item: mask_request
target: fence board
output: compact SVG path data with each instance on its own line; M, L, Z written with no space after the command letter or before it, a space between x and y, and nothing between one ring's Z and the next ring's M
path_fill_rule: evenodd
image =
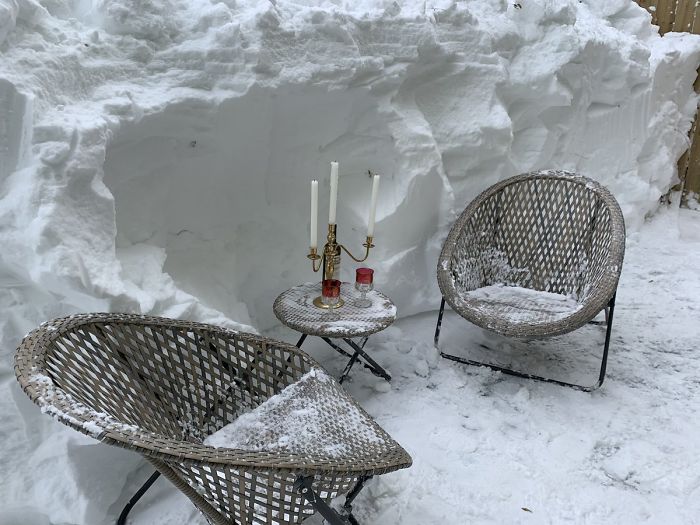
M696 1L688 2L690 1L679 0L676 7L676 11L672 30L678 32L693 32L696 13Z
M658 0L656 3L656 8L657 22L663 33L667 32L673 28L677 8L678 8L677 0ZM682 5L686 0L680 0Z
M693 126L691 138L691 146L687 153L688 160L686 174L683 186L684 193L693 192L691 193L700 194L700 128L696 119Z

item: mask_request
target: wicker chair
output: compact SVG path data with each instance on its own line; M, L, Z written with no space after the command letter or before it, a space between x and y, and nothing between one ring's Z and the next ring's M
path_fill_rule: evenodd
M318 511L332 525L356 524L350 504L370 477L410 466L412 458L374 422L329 375L305 384L304 400L323 408L317 411L319 435L342 446L333 450L310 441L303 453L280 445L271 449L265 444L278 438L274 428L257 447L241 449L212 447L202 443L207 437L292 384L300 385L299 379L323 373L315 362L294 346L250 334L192 322L124 314L86 314L52 320L28 335L22 342L15 357L15 371L22 388L37 405L69 426L109 444L139 451L157 470L124 509L117 523L124 523L129 510L160 474L170 480L214 524L297 524ZM344 512L337 512L327 505L332 498L346 494Z
M588 387L524 373L443 353L443 357L467 364L487 366L508 374L551 382L588 391L598 388L604 381L614 311L616 291L624 257L625 239L624 219L618 204L610 192L593 180L564 171L540 171L513 177L491 186L469 204L453 226L444 244L437 267L437 277L442 297L435 334L435 345L438 346L445 303L467 320L483 328L506 336L529 339L560 335L575 330L592 321L600 311L605 310L607 327L598 383ZM575 302L575 309L546 309L535 302L536 294L518 293L522 288L570 296ZM493 285L502 285L501 293L489 294L480 290Z

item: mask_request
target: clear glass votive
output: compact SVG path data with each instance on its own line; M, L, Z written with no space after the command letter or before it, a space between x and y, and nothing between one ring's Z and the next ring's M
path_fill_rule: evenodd
M331 308L335 307L338 303L340 299L340 291L341 281L333 279L327 279L322 281L322 303L326 306Z
M355 300L354 305L361 308L366 308L372 305L371 300L366 297L366 294L373 289L373 277L374 269L363 267L356 270L356 277L355 288L361 293L361 297Z

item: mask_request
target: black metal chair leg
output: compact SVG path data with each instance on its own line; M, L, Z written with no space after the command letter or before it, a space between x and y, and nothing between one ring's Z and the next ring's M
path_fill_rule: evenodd
M296 490L301 493L311 506L331 525L347 525L352 523L347 518L340 515L334 510L320 497L316 493L312 487L313 477L309 476L308 477L300 476L295 483Z
M488 363L471 360L445 353L441 351L441 357L463 364L475 366L483 366L505 374L564 386L587 392L591 392L599 388L603 383L606 372L611 333L616 296L614 294L608 305L606 334L603 353L599 375L597 383L591 386L585 386L536 375L521 372ZM438 344L440 329L445 302L443 298L436 328L435 339L435 346L439 349Z
M437 321L434 337L434 347L438 348L439 339L445 306L446 302L443 296L441 303Z
M365 483L370 480L374 476L361 476L358 480L355 486L350 493L347 494L346 500L343 506L343 510L348 519L352 525L356 525L357 523L355 519L352 515L352 504L355 499L359 494L364 487Z
M116 522L117 525L124 525L126 521L128 515L131 510L140 499L148 490L158 478L160 475L160 471L155 471L129 501L122 511Z
M599 388L603 383L606 373L608 353L611 336L611 332L616 298L616 294L614 294L610 301L608 308L606 310L606 320L607 324L606 331L606 336L599 379L598 383L593 389Z
M301 348L301 347L303 343L307 337L307 334L302 334L296 345L297 348Z

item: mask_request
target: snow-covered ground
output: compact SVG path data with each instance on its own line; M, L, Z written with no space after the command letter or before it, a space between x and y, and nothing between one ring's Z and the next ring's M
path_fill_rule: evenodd
M700 523L700 360L697 353L700 334L700 212L665 210L630 238L618 296L607 379L602 388L592 394L507 376L482 368L467 367L439 358L431 345L436 312L401 319L395 326L373 337L368 347L375 358L389 369L394 378L391 386L358 366L344 386L415 459L412 468L374 479L354 506L362 523L387 525L466 524L655 524L664 525ZM595 383L603 339L603 327L588 326L570 335L533 343L515 343L486 333L451 314L443 327L444 349L455 354L467 348L474 356L588 384ZM191 509L188 501L163 482L134 515L134 525L204 523ZM323 343L310 341L303 346L330 371L339 375L345 361ZM279 328L269 334L293 342L295 333ZM121 499L138 486L133 479Z
M277 329L270 305L279 291L312 278L307 258L308 180L316 177L326 192L329 160L340 160L340 240L357 249L362 242L369 190L368 169L382 174L375 249L370 259L380 286L399 305L400 322L372 340L376 355L396 376L391 388L358 369L346 387L415 457L413 469L377 479L358 503L358 514L368 523L617 523L691 523L700 499L696 416L698 373L692 354L698 335L698 218L689 212L663 212L645 224L676 179L675 162L684 149L697 100L692 87L700 57L700 37L672 34L660 38L647 13L630 0L408 0L0 0L0 473L0 525L94 525L109 522L148 473L136 455L95 443L42 415L17 388L11 356L23 334L50 317L81 311L129 311L247 327L293 341L293 334ZM434 272L440 245L454 217L479 191L511 174L541 168L571 169L590 176L609 187L621 203L629 229L628 256L620 291L608 383L592 395L516 380L438 360L430 344L434 311L439 299ZM593 326L571 337L531 347L518 345L512 357L525 365L577 376L581 360L593 376L596 359L580 349L602 334ZM189 504L162 481L134 516L136 525L201 523ZM444 343L456 347L509 346L448 317ZM321 346L308 349L335 373L341 364Z
M367 348L395 377L390 385L357 366L344 386L415 459L412 468L376 478L356 502L356 513L363 523L384 525L553 523L636 525L642 523L665 525L700 523L700 360L697 355L700 332L700 212L666 208L631 236L619 290L607 378L603 387L592 394L502 375L483 368L467 367L439 358L431 343L436 311L405 318L371 339ZM5 456L5 473L13 477L10 485L13 504L0 510L1 525L108 524L150 471L133 453L103 446L42 416L31 424L55 428L53 444L41 445L31 458ZM468 349L471 355L591 384L597 374L603 336L602 327L588 326L572 334L545 341L515 343L489 334L450 314L443 328L444 350L455 353ZM161 479L133 512L133 525L192 525L205 523L186 498ZM310 339L304 347L332 373L339 374L345 362L324 344ZM294 342L294 332L278 327L268 335ZM32 442L32 425L13 436ZM69 451L69 458L57 457L52 450L58 443ZM85 518L75 518L75 508L83 509ZM20 451L24 444L4 442ZM29 509L11 509L24 503Z

